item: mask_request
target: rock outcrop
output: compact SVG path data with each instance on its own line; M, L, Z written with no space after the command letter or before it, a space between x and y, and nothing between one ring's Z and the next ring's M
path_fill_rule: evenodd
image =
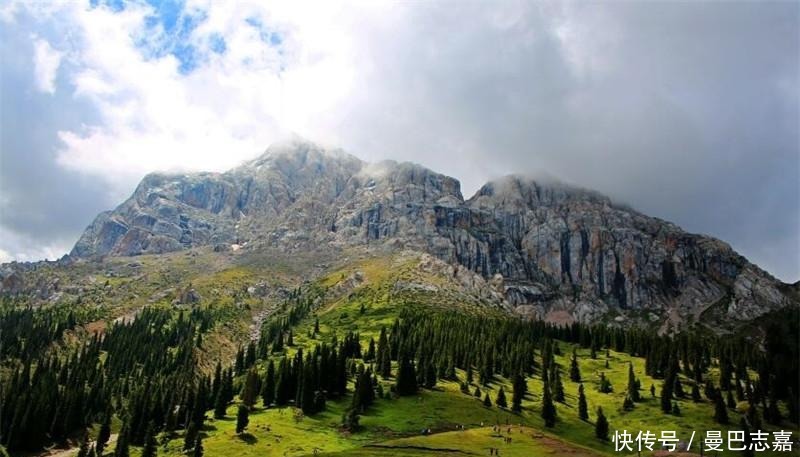
M70 256L81 258L161 253L199 246L232 246L251 250L263 246L277 247L287 252L364 245L419 250L474 272L501 289L506 301L522 313L565 323L575 320L596 321L613 315L617 322L659 320L666 330L700 320L707 311L731 321L749 320L784 306L797 306L795 295L785 293L786 286L739 255L725 243L709 237L687 233L671 223L645 216L600 194L551 181L511 176L485 184L471 199L463 199L458 181L415 164L390 162L367 164L340 151L330 151L300 140L270 147L264 155L225 173L203 173L180 175L150 174L144 179L130 198L113 211L100 214L76 244Z

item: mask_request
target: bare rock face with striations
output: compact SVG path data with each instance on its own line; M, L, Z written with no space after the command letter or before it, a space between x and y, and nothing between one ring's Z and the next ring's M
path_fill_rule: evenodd
M341 151L330 151L302 140L271 146L264 155L227 172L176 175L152 174L145 177L131 197L113 211L101 213L78 240L71 257L120 256L167 252L200 246L257 248L264 245L289 251L358 246L419 250L479 274L501 291L507 303L519 313L558 322L613 320L620 322L656 322L666 331L711 318L724 322L746 321L786 306L797 306L796 295L784 292L787 286L752 264L718 239L687 233L671 223L645 216L600 194L553 181L510 176L485 184L472 198L464 200L457 180L411 163L383 162L371 165Z

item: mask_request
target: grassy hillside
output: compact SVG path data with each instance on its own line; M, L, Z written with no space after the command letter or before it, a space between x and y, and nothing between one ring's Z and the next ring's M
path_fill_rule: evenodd
M238 437L234 432L235 405L231 405L226 420L210 421L205 433L206 452L210 455L308 455L317 452L327 455L346 456L488 455L490 448L499 448L503 455L615 455L613 444L598 440L593 433L596 407L602 407L611 425L611 431L624 429L634 433L649 430L659 435L661 430L675 430L679 438L687 441L693 431L702 432L729 428L715 423L713 405L707 398L695 403L688 396L693 380L682 378L688 397L676 400L681 415L668 415L661 412L658 398L651 397L649 390L652 384L660 392L663 381L645 375L644 359L613 351L600 351L595 360L590 357L590 350L559 341L560 354L554 357L565 374L574 347L577 353L590 413L589 423L579 420L577 409L578 385L562 375L566 400L556 404L558 420L554 428L546 428L540 414L543 384L538 375L527 379L529 393L523 402L523 411L518 414L496 406L486 407L479 398L461 393L459 382L441 380L434 389L426 389L411 397L391 396L379 399L361 418L362 432L350 433L341 430L341 417L349 405L350 397L328 403L327 411L305 418L293 407L266 409L259 407L251 414L248 432ZM314 345L350 331L359 332L364 349L371 337L376 340L381 327L390 328L404 306L425 306L432 309L457 307L467 313L498 315L494 309L448 301L447 279L422 272L415 257L371 259L327 275L318 283L327 290L325 302L293 328L295 347L286 348L286 354L291 356L299 347L309 351ZM642 399L632 411L623 411L629 364L633 364L634 370L642 385ZM496 375L494 382L479 388L494 401L501 385L508 395L512 390L511 381ZM182 439L178 435L163 448L165 455L180 455ZM602 393L598 390L601 371L613 385L613 393ZM740 412L729 410L731 429L738 429ZM400 282L432 285L401 290L395 286ZM390 392L394 377L380 380L385 392ZM316 320L319 324L319 333L310 334ZM457 369L458 380L463 381L467 374ZM508 434L512 439L509 444L504 439ZM420 434L429 428L431 435ZM497 432L490 426L500 424Z
M595 438L594 423L598 406L603 408L611 429L631 432L673 430L685 441L697 430L695 443L706 430L738 430L746 402L728 410L731 426L721 426L714 421L714 404L704 397L697 403L688 396L694 381L680 375L687 397L676 399L680 415L662 413L659 398L650 396L651 385L660 394L664 380L645 375L645 359L603 348L592 358L590 349L559 340L554 362L560 367L566 401L556 404L557 425L547 428L541 416L543 384L539 369L526 379L528 390L518 414L494 404L501 386L511 402L512 381L498 374L486 385L478 385L477 374L466 395L459 384L467 379L466 372L457 368L455 380L440 379L433 389L422 389L413 397L391 394L398 368L395 360L390 378L377 377L385 394L361 415L359 432L345 431L341 419L352 403L353 379L346 397L328 401L325 410L307 417L294 406L264 408L259 401L251 413L245 433L235 433L239 397L227 407L225 419L214 419L210 411L201 433L206 456L297 456L310 455L357 456L489 455L490 449L498 449L503 456L571 455L576 457L615 455L613 444ZM106 281L96 297L117 297L107 317L85 326L99 328L120 315L135 319L137 309L145 305L169 309L214 308L215 321L196 348L202 373L211 373L217 361L232 365L236 347L258 339L260 324L279 321L287 316L286 297L300 290L313 290L320 296L291 328L294 344L268 356L274 360L293 355L300 349L309 354L316 345L342 339L349 332L358 333L364 352L371 338L376 344L382 328L390 329L405 308L422 309L432 313L456 310L464 314L497 320L508 316L493 299L491 288L479 279L466 277L425 256L412 253L381 257L359 257L330 268L318 280L302 282L294 264L217 263L204 254L159 258L142 257L136 267L120 263L106 280L98 272L95 282ZM589 421L579 420L577 402L579 384L569 380L570 356L576 352L589 409ZM183 430L159 436L158 455L183 456ZM623 409L630 364L641 383L641 399L630 412ZM186 303L180 298L192 289L203 298L196 303ZM614 388L609 394L599 392L601 372ZM263 377L267 360L259 360L255 367ZM797 425L784 422L783 429L797 431ZM489 408L481 401L487 393L493 404ZM719 371L713 364L709 373L713 380ZM131 455L139 456L142 448L132 446ZM243 380L241 375L235 385L237 392ZM115 419L114 432L119 431L120 423ZM480 387L481 399L472 395ZM540 361L541 350L532 355ZM780 404L785 418L787 405Z

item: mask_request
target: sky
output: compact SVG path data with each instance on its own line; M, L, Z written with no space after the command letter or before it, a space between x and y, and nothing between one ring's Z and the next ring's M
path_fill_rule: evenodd
M262 153L269 144L295 134L325 145L339 147L367 161L389 159L414 161L461 180L465 196L471 196L485 181L510 173L547 174L576 185L596 189L647 214L675 222L690 231L716 236L780 279L794 283L800 276L800 2L666 2L560 3L513 1L354 2L98 1L33 2L1 0L0 9L0 261L54 259L66 253L98 212L112 208L128 197L144 174L153 171L225 170Z

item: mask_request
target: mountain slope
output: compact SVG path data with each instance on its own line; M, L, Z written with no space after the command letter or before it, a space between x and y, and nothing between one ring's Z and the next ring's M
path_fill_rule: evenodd
M462 198L459 181L414 164L390 162L368 164L341 151L328 151L307 141L298 140L270 147L264 155L225 173L202 173L178 175L151 174L144 178L130 199L114 210L100 214L76 243L70 257L124 256L175 251L200 246L213 246L218 251L276 248L285 253L340 249L352 246L386 249L403 248L427 252L449 263L461 265L491 281L518 313L560 322L615 319L619 322L657 322L665 331L703 321L717 327L732 325L796 303L781 283L715 238L687 233L670 223L640 214L597 193L554 182L511 176L485 184L470 200Z

